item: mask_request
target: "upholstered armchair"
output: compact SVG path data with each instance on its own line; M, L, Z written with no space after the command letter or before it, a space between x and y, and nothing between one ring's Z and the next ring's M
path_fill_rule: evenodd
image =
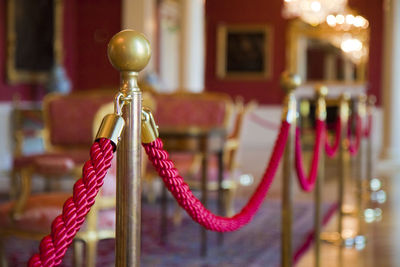
M53 180L59 177L69 177L80 178L81 168L84 162L89 159L89 150L93 140L93 129L98 129L102 117L107 113L113 112L113 108L99 108L108 103L112 103L113 97L112 93L100 92L67 95L53 94L45 97L43 106L45 121L45 138L46 149L45 153L16 157L14 161L14 172L18 174L19 181L16 200L0 205L0 243L9 236L32 239L40 239L45 235L49 233L52 220L61 212L63 203L72 194L60 192L44 192L36 194L31 194L32 174L39 175L45 179ZM115 235L114 231L115 219L115 184L116 171L114 162L105 179L104 184L95 204L88 215L84 226L78 233L74 241L75 262L77 266L82 266L82 243L86 248L86 260L83 266L94 266L97 253L97 242L102 239L113 238ZM6 259L3 250L2 261Z
M49 112L46 120L48 132L48 137L50 141L49 148L51 152L41 155L34 155L28 158L36 159L41 164L33 165L37 162L20 169L22 173L19 193L16 200L0 205L0 247L1 259L4 263L6 256L4 252L4 239L10 236L39 240L45 235L49 233L52 220L61 213L63 203L73 193L53 192L45 192L37 194L31 194L31 174L35 172L43 174L45 179L53 179L52 175L63 175L62 171L65 170L68 175L74 174L76 179L82 176L75 169L81 169L83 162L89 159L89 148L104 116L114 112L113 96L103 94L82 94L71 96L52 95L45 100L45 113ZM115 157L112 165L105 178L104 183L95 203L86 217L85 224L77 234L73 244L75 266L83 266L94 267L96 262L98 241L115 237L116 167ZM54 127L62 127L61 123L48 121L57 118L53 112L57 113L59 118L72 118L74 122L68 123L71 128L79 127L81 136L76 135L73 130L67 131L72 135L60 134L50 134ZM73 107L83 112L66 115L53 105L53 100L64 107L66 113ZM143 93L143 105L155 109L153 100L149 94ZM69 162L70 167L63 169L58 165L54 167L52 160L57 163L60 158L62 162ZM46 166L53 167L54 170L44 168ZM60 154L66 150L69 154ZM74 151L80 151L75 156Z
M238 98L235 104L228 95L217 93L203 93L199 94L189 93L177 93L173 94L158 94L154 95L157 107L157 111L155 114L155 119L161 130L164 128L179 127L215 127L224 128L227 134L224 150L224 166L222 186L223 190L224 212L228 215L233 214L233 197L237 187L237 183L234 177L236 153L239 147L242 122L245 114L255 104L244 105L242 100ZM177 168L183 176L191 188L196 189L200 189L201 185L200 173L201 155L197 154L178 153L170 152L170 157L175 163ZM218 190L218 166L216 157L211 157L208 164L207 187L208 191L214 191ZM181 218L178 211L174 217L175 222L179 222Z
M43 134L45 149L43 153L28 155L16 155L13 161L13 172L11 184L13 187L11 192L17 192L19 176L26 175L30 176L35 175L48 178L46 181L47 184L51 183L54 178L78 176L80 169L87 157L87 152L92 142L92 131L93 119L95 114L101 105L112 101L113 95L108 92L98 92L96 91L66 95L56 94L50 94L45 97L43 101L43 105L44 127Z

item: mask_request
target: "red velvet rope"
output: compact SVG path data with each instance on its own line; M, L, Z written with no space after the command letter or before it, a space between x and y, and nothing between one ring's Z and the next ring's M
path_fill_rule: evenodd
M373 117L372 119L372 114L368 114L367 121L367 126L365 130L364 131L364 137L369 138L372 130L372 123Z
M349 127L348 135L349 149L348 147L351 156L353 156L357 155L360 146L362 135L363 135L362 126L362 121L360 116L358 114L356 117L356 132L355 141L353 144L352 140L351 135L352 137L351 131L351 127Z
M169 158L168 152L163 149L163 144L161 139L157 139L151 143L143 145L150 160L168 189L176 199L179 204L191 217L195 221L204 227L209 230L221 232L234 231L247 224L252 218L259 208L264 198L268 192L274 177L284 151L288 136L290 124L286 122L282 122L280 132L275 144L274 149L267 168L258 187L248 202L239 213L232 217L227 217L217 216L203 206L199 199L196 198L175 167L173 162Z
M265 119L261 117L254 113L250 113L249 116L251 120L259 125L264 128L275 131L276 130L278 130L280 126L276 123Z
M295 155L295 162L296 170L300 186L304 191L309 192L313 190L317 177L317 175L322 144L323 144L325 132L325 122L321 120L316 120L316 132L312 163L311 162L311 167L309 171L308 178L306 176L303 167L302 151L300 138L300 129L296 127Z
M340 142L341 136L341 123L340 119L338 119L335 124L335 137L333 145L330 145L329 143L328 136L326 133L325 142L325 151L327 155L327 156L331 158L335 156L338 150Z
M74 185L73 194L64 204L62 213L54 219L51 228L51 233L42 239L39 248L39 254L34 254L28 262L28 266L56 266L60 264L67 250L83 223L91 207L95 203L95 198L103 184L103 180L107 172L111 165L111 161L113 157L113 147L110 140L103 138L93 144L90 151L90 159L84 165L82 174L82 178L77 181Z

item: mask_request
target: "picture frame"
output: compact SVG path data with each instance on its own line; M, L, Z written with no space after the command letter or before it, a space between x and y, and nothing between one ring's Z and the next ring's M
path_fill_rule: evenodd
M222 24L217 27L217 51L216 74L219 79L270 79L272 75L271 63L272 61L272 30L269 25L263 24L240 25L236 24L228 25Z
M50 72L55 64L61 64L62 58L62 22L63 4L62 0L40 0L40 2L28 0L9 0L7 3L7 82L13 85L22 83L27 84L43 84L48 81Z

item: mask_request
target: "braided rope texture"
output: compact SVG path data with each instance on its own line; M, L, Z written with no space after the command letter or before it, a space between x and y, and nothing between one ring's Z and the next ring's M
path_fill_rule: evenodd
M309 192L313 190L317 178L318 166L319 168L320 155L323 142L325 139L325 132L326 126L325 122L321 120L316 120L316 131L315 142L313 152L313 156L311 164L309 171L308 177L306 177L305 172L303 167L303 163L301 143L301 135L299 127L296 128L295 151L295 163L296 171L300 186L304 191Z
M331 146L329 143L328 137L326 134L325 143L325 151L328 157L333 158L336 154L338 150L340 142L341 136L341 126L342 124L339 118L336 122L335 129L335 135L334 142Z
M204 227L209 230L220 232L234 231L240 228L250 222L252 218L259 208L263 200L268 192L283 154L287 141L290 125L286 120L281 126L279 135L275 143L274 149L265 172L256 190L248 202L239 213L231 217L227 217L217 216L207 209L204 206L193 194L189 187L179 173L174 164L169 158L168 152L163 149L163 143L159 138L151 143L143 145L148 156L153 165L162 179L165 185L175 198L179 204L191 217L195 221Z
M357 155L360 145L363 134L362 125L362 120L360 116L358 114L356 117L356 127L355 140L353 143L351 138L352 134L351 131L351 127L349 127L348 136L348 148L351 156L353 156Z
M39 253L32 256L28 262L28 266L33 267L46 266L56 266L60 265L65 254L73 239L85 220L85 216L88 214L103 183L106 174L111 165L111 161L113 157L113 147L109 139L102 138L94 143L90 150L90 159L84 165L81 178L74 184L73 195L64 204L62 213L54 219L51 228L51 233L42 239L39 248Z

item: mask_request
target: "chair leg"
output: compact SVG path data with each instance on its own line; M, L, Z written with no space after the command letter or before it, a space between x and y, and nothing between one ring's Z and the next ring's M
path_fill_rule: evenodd
M154 204L156 201L156 195L154 186L155 186L153 179L148 179L146 180L145 181L144 186L147 190L146 191L146 200L150 203Z
M0 267L6 267L8 266L5 250L4 242L3 238L0 238Z
M176 202L175 204L175 209L173 215L173 222L175 226L180 226L182 223L183 218L182 209Z
M83 256L84 242L80 240L76 240L76 238L73 242L73 257L74 265L75 267L79 267L83 266Z
M17 197L19 193L20 181L20 172L19 172L16 170L12 170L10 179L10 195L9 193L10 199L15 200Z
M96 263L97 251L97 244L98 240L97 239L93 239L91 240L87 240L86 243L86 267L95 267Z
M224 189L223 194L224 212L225 214L223 215L230 217L234 215L235 214L234 205L234 196L236 192L236 187L232 187Z

